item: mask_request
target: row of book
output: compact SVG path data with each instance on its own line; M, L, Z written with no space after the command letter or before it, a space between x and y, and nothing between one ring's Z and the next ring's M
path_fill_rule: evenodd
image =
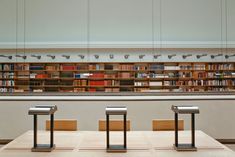
M113 80L106 80L104 81L90 81L87 83L91 86L119 86L119 81Z
M164 70L164 65L162 64L151 64L150 66L150 70Z
M29 64L16 64L15 69L16 70L21 71L25 71L29 70Z
M13 80L0 80L0 86L15 86L15 81Z
M149 86L235 86L235 80L206 80L208 81L202 80L193 80L181 81L177 81L171 80L173 81L151 81L149 82ZM140 86L143 84L137 84Z
M149 78L168 78L170 77L166 74L162 73L150 73L149 76Z
M15 92L14 88L0 88L0 93L11 93Z
M208 70L234 70L234 64L228 64L230 63L226 64L214 64L210 63L212 64L208 64Z
M135 65L134 68L134 70L148 70L148 66L146 65Z
M194 64L194 68L192 69L197 70L206 70L206 65L204 64Z
M44 82L45 81L43 81L45 85L50 85L57 86L59 84L59 80L48 80Z
M0 64L0 71L10 71L14 70L14 64Z
M165 65L164 68L164 70L180 70L180 66L174 65Z
M122 73L118 73L118 77L121 78L132 78L133 77L132 73L126 72L120 72Z
M29 77L32 78L38 78L42 79L49 78L48 74L41 74L35 73L31 73Z
M90 64L88 67L89 70L104 70L104 64Z
M91 73L89 77L90 78L104 78L104 73Z
M150 92L152 91L148 88L136 88L135 87L134 92Z
M192 70L193 68L191 64L181 64L180 66L179 64L179 69L182 70Z
M134 69L134 66L131 64L121 64L118 66L118 70L130 70L130 71Z
M235 72L224 72L220 73L214 72L208 72L207 74L209 78L235 78Z
M232 92L233 91L234 93L235 89L231 88L219 87L210 87L206 89L208 90L206 91L217 92L225 92L223 91Z
M135 76L137 78L149 78L149 74L145 73L136 73Z
M182 87L178 89L177 92L203 92L206 90L203 88L188 88Z
M57 64L56 66L52 65L47 65L46 67L45 65L45 70L50 71L58 71L59 70L59 66Z
M69 72L66 73L66 72L62 73L60 75L61 78L74 78L74 74Z
M74 83L73 81L74 86L87 86L88 85L88 81L86 80L74 80Z
M29 67L29 70L44 70L44 66L42 65L33 65Z
M89 85L92 86L104 86L104 81L89 81Z
M104 83L105 86L119 86L119 84L120 86L119 81L115 80L105 80Z
M141 81L139 82L134 82L134 85L137 86L149 86L149 83L145 81Z
M113 73L106 73L108 74L104 74L104 78L117 78L117 74Z
M178 77L184 78L187 77L192 77L192 72L179 72L178 75Z
M29 85L32 86L43 86L45 84L41 81L30 81Z
M0 78L12 78L13 80L14 76L14 73L12 72L0 72Z
M105 92L120 92L120 89L118 88L105 88Z
M77 65L63 64L50 65L44 64L31 64L23 63L13 64L7 63L3 63L1 64L0 65L0 71L19 70L48 70L72 70L70 71L77 70L131 70L161 70L206 70L206 68L209 70L233 70L234 68L234 64L232 63L209 63L208 66L205 64L185 64L181 63L177 64L173 64L171 65L162 63L160 64L151 64L150 63L149 68L147 64L100 64L81 64Z
M235 80L209 80L207 81L207 85L211 86L209 85L214 86L235 86Z
M74 91L72 91L78 93L81 92L86 92L86 88L74 88Z

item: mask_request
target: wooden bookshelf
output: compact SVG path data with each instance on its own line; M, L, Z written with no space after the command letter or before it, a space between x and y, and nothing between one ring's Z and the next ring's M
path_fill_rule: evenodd
M148 62L146 63L0 63L0 93L35 92L72 92L76 93L91 92L138 92L217 92L235 92L235 62L201 63L156 63Z

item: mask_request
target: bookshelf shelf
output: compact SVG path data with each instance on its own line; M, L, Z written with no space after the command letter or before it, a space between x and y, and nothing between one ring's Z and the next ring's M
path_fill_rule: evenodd
M45 93L52 92L72 92L76 93L93 92L104 92L109 93L116 92L196 92L208 92L227 91L225 92L235 91L235 62L201 63L180 63L176 62L172 63L158 63L154 62L138 63L134 62L132 63L0 63L0 92L5 93L23 92L27 93L34 92L41 92Z

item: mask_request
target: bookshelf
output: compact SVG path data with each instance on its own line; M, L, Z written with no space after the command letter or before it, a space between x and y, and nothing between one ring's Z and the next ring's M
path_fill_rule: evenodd
M26 93L69 92L77 93L94 92L116 93L121 92L235 92L235 62L226 62L210 63L204 62L200 63L190 62L185 63L179 62L166 62L162 63L150 62L138 63L140 62L126 63L120 63L0 63L0 93Z

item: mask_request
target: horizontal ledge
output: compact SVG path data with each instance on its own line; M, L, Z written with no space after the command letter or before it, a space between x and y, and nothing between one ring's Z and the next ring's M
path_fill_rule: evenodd
M201 95L195 96L197 95L180 96L176 95L174 96L0 96L0 101L175 101L202 100L235 100L235 95L204 95L206 96Z
M216 139L217 141L223 144L235 144L235 139Z

